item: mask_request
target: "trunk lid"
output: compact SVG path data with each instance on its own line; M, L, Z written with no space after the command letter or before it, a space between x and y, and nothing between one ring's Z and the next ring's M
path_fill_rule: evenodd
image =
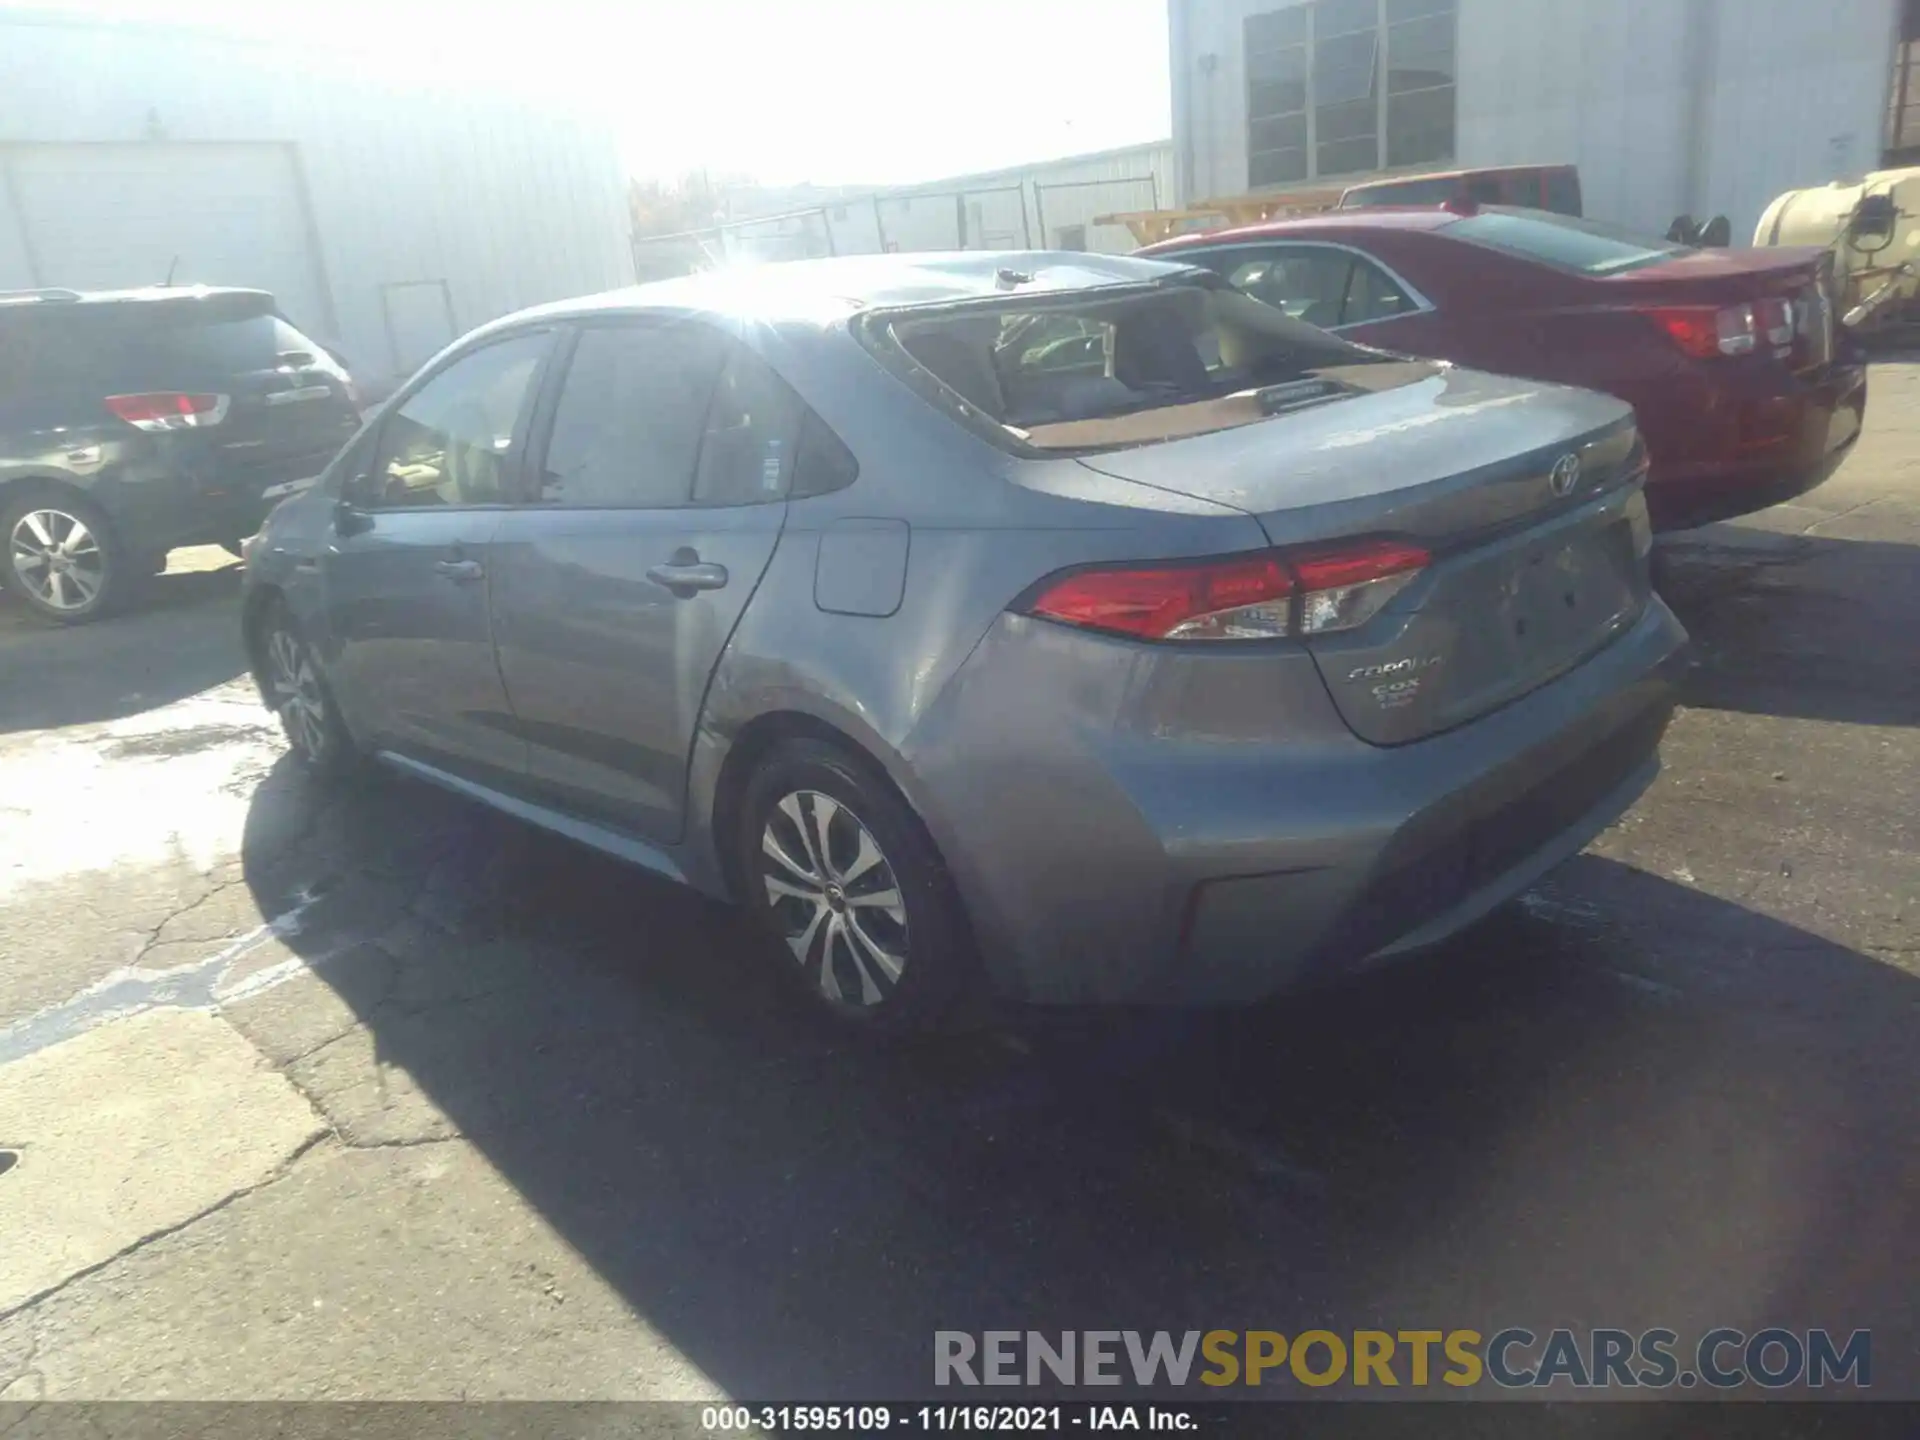
M1813 281L1826 251L1808 247L1737 249L1701 249L1684 252L1668 259L1596 279L1610 291L1626 293L1647 292L1667 297L1677 286L1696 293L1701 304L1720 299L1740 299L1787 292ZM1688 295L1675 295L1676 300L1689 300Z
M342 444L356 432L360 420L347 375L322 346L273 311L271 296L243 292L194 300L130 302L124 315L115 316L111 338L116 349L105 376L116 391L210 393L229 397L220 423L192 433L195 443L207 445L214 463L213 487L235 497L258 497L263 490L316 476Z
M1355 367L1384 383L1397 370L1401 383L1240 428L1080 458L1090 469L1246 510L1280 549L1336 547L1341 540L1386 536L1418 541L1434 558L1418 579L1361 628L1306 639L1337 707L1356 734L1375 744L1402 744L1466 723L1563 674L1626 629L1646 604L1649 530L1639 484L1646 463L1626 404L1598 394L1447 368Z
M1800 371L1823 368L1833 360L1835 315L1828 252L1814 248L1703 249L1599 280L1609 301L1626 307L1721 306L1771 299L1786 300L1793 308L1794 338L1789 345L1769 348L1764 352Z

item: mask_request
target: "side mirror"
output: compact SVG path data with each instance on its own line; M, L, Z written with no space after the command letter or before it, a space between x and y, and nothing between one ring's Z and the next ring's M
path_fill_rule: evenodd
M345 488L345 493L335 504L334 521L336 532L344 538L362 533L373 527L373 518L355 506L352 497L360 477L355 477Z
M1865 196L1858 204L1849 220L1846 233L1850 245L1859 252L1871 254L1886 249L1893 243L1899 216L1892 196L1885 193Z

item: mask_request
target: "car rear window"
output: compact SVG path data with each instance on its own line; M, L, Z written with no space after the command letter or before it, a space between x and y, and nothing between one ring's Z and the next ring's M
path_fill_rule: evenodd
M1490 209L1448 225L1443 232L1452 238L1470 241L1559 268L1596 276L1622 273L1689 252L1687 247L1642 237L1609 226L1538 211Z
M148 388L213 382L290 365L331 371L338 367L326 349L286 320L251 300L242 305L143 301L94 304L52 304L5 316L4 339L22 371L42 386L82 384L110 388Z
M1354 346L1207 277L1148 287L1117 287L924 311L902 310L869 317L862 334L878 351L928 394L995 441L1019 453L1103 451L1230 428L1363 391L1390 388L1432 372L1430 366Z
M325 351L286 320L271 314L209 323L164 325L134 330L130 338L137 351L158 361L176 363L208 372L242 373L275 368L285 357L300 356L315 360L324 360Z
M1343 209L1432 205L1441 205L1461 193L1461 180L1458 176L1379 185L1349 190L1343 195L1338 208Z

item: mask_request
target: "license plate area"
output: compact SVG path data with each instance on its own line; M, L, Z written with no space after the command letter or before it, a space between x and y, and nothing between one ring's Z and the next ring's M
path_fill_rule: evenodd
M1462 624L1458 637L1457 670L1445 693L1442 723L1457 723L1543 683L1576 664L1630 624L1643 604L1631 522L1618 514L1606 521L1544 537L1504 556L1455 597L1470 612L1477 609L1482 618L1479 624Z
M1424 579L1362 631L1316 640L1309 646L1341 714L1361 737L1377 744L1400 744L1453 728L1516 699L1577 665L1629 627L1644 609L1648 589L1635 535L1645 524L1644 502L1636 492L1607 497L1590 508L1557 518L1530 532L1496 538L1475 549L1443 556Z
M1623 582L1631 552L1631 531L1624 521L1597 532L1581 532L1562 540L1532 548L1524 554L1504 588L1503 618L1511 630L1516 649L1525 656L1557 652L1594 634L1619 612L1630 591Z

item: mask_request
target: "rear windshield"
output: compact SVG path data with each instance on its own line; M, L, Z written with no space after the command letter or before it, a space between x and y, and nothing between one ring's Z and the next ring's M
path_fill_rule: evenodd
M81 384L123 388L207 384L286 366L332 370L335 363L323 347L281 317L253 305L209 307L193 302L132 302L94 304L48 304L0 316L0 338L13 361L5 367L36 387Z
M1622 273L1690 252L1688 247L1642 237L1607 225L1543 212L1493 209L1460 220L1444 228L1448 237L1466 240L1563 269L1596 276Z
M1206 278L1141 289L1136 287L950 308L935 312L896 311L876 318L866 327L868 339L910 373L936 382L927 392L958 410L977 428L1016 451L1087 452L1120 448L1244 425L1359 392L1390 388L1431 372L1432 367L1354 346Z
M157 363L174 363L212 373L241 373L270 369L283 364L303 364L325 358L319 346L288 322L274 315L262 315L203 324L160 326L135 331L130 338L137 349Z
M1373 186L1346 191L1337 208L1345 209L1405 206L1440 205L1462 193L1461 177L1444 177Z

